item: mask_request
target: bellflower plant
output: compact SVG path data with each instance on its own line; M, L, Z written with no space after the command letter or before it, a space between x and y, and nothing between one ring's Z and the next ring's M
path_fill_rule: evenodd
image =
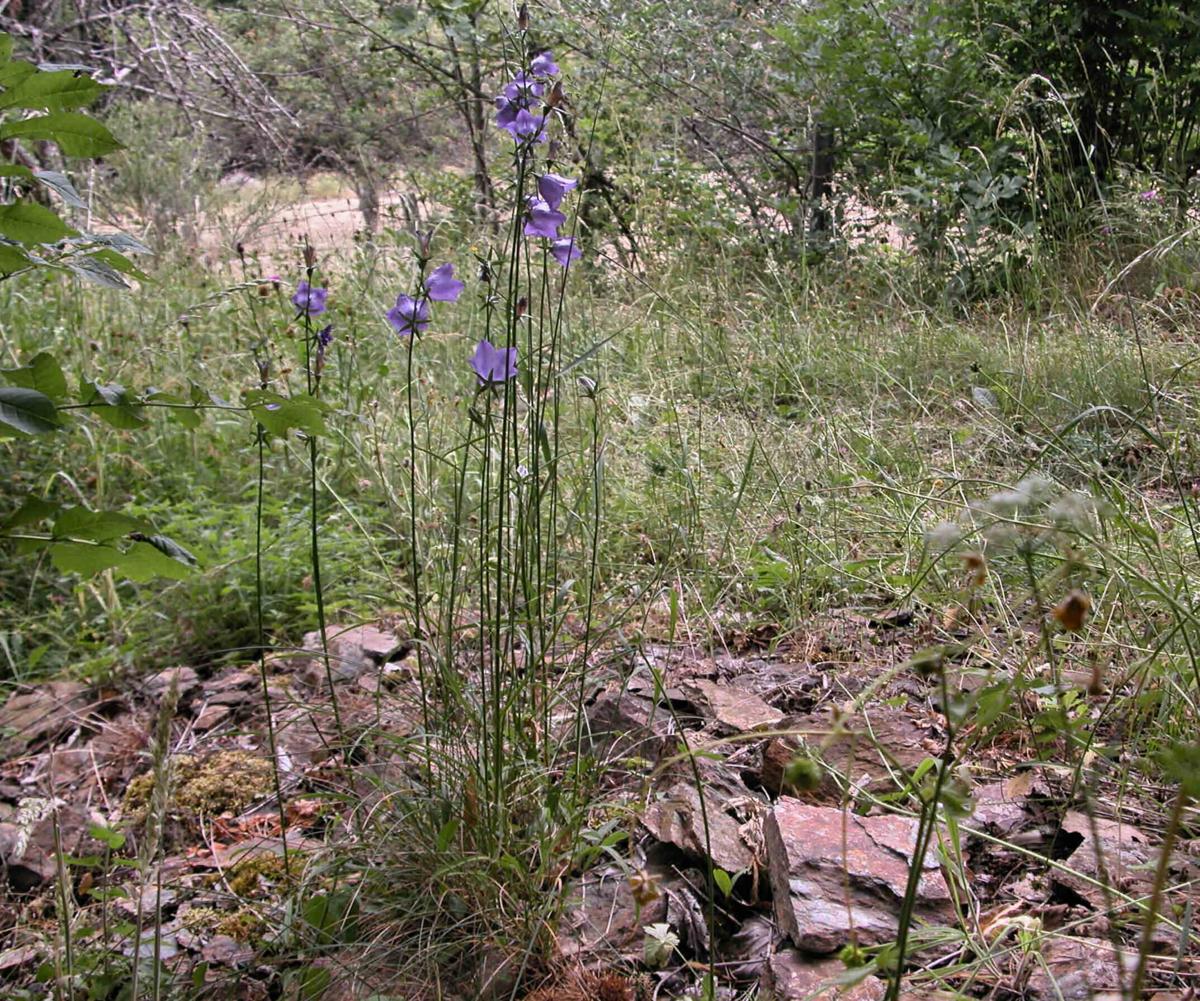
M543 77L556 76L560 71L558 65L554 62L553 57L551 52L547 50L540 53L532 59L530 66L530 70L535 77Z
M425 292L430 301L455 303L466 286L462 281L454 278L453 264L447 263L435 269L425 281Z

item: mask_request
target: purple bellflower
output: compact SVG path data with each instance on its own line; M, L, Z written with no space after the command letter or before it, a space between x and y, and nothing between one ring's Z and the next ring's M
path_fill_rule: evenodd
M558 210L565 196L577 186L578 181L561 176L552 172L548 172L538 178L538 191L542 199L554 210Z
M430 313L428 301L402 294L397 297L395 306L386 313L388 321L399 336L406 337L416 333L420 335L430 323Z
M495 347L487 339L483 339L477 345L471 364L481 387L499 385L517 376L517 347L504 349Z
M547 138L544 116L534 115L528 110L523 108L516 113L512 126L507 130L520 142L544 143Z
M535 56L531 63L530 70L536 76L546 77L559 74L559 66L554 62L551 51L544 51Z
M514 134L518 115L522 111L528 111L542 95L544 91L544 85L523 73L519 73L504 89L503 93L495 99L497 110L496 124Z
M553 240L558 237L557 227L566 222L566 216L561 212L551 207L547 202L540 198L531 198L529 202L528 219L524 228L525 235L545 237Z
M464 282L453 277L454 270L452 264L446 263L435 269L425 281L425 288L428 299L439 302L456 302L465 287Z
M575 239L571 237L554 239L551 249L551 254L563 268L568 268L571 261L580 259L582 255L580 251L575 245Z
M315 316L325 311L328 292L326 288L310 286L309 282L301 280L291 300L301 315Z

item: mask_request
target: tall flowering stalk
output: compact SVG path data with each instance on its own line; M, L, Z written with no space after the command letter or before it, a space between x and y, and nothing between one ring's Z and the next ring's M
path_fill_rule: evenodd
M455 303L466 285L455 277L453 265L449 263L439 266L426 276L429 259L429 235L419 237L417 255L418 273L415 294L401 292L385 316L395 334L405 341L406 373L406 404L409 438L409 500L410 582L413 606L413 637L416 650L424 739L428 742L431 726L425 628L423 622L423 589L421 559L418 538L416 436L414 397L414 347L418 338L428 327L432 318L431 303ZM426 742L426 767L428 772L430 761Z

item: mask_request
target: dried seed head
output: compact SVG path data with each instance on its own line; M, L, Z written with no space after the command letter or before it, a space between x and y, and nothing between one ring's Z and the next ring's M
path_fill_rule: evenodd
M977 551L973 551L964 554L962 558L965 566L970 573L969 586L976 589L986 582L986 560L982 553Z
M631 892L636 903L640 907L645 906L657 899L660 895L660 890L657 881L653 875L646 870L642 869L631 873L628 880Z
M1090 598L1083 592L1077 589L1072 591L1053 609L1052 615L1067 632L1079 632L1082 628L1085 620L1091 608Z

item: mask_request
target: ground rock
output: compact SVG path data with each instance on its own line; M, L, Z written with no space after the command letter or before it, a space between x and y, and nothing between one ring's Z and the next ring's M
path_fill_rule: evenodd
M55 681L41 684L32 691L19 691L12 695L0 710L0 760L20 756L30 749L57 737L82 722L89 703L88 686L82 683L67 681Z
M331 626L326 629L330 673L335 681L350 681L391 661L401 659L408 651L408 645L399 636L371 625L365 625L348 628ZM315 631L305 635L303 646L306 654L314 657L302 672L304 679L315 687L326 680L324 659L322 653L321 632Z
M1027 986L1026 997L1033 1001L1084 1001L1112 991L1119 998L1122 979L1127 981L1136 963L1136 958L1128 954L1118 955L1108 941L1088 938L1053 938L1042 947L1042 962L1035 965Z
M590 959L615 953L636 962L641 958L643 946L643 926L665 920L668 899L662 893L638 907L626 872L614 867L588 872L569 886L565 894L566 904L557 930L557 949L565 959L586 965ZM667 876L666 871L649 871L650 878L657 883Z
M670 713L649 698L623 691L607 691L600 694L587 710L587 739L590 753L600 760L638 757L655 763L674 743Z
M1153 881L1153 860L1158 856L1146 835L1132 824L1100 818L1095 819L1095 832L1099 840L1098 846L1093 834L1092 823L1085 814L1069 810L1062 820L1061 831L1082 839L1079 845L1065 861L1065 865L1081 875L1056 870L1052 877L1055 882L1068 886L1098 908L1105 907L1103 890L1092 881L1106 877L1115 889L1131 895L1149 894Z
M917 821L895 816L860 817L835 808L808 805L789 797L782 797L764 823L765 846L776 916L780 926L796 946L811 953L830 953L848 943L852 927L860 944L875 945L894 939L917 831ZM932 851L923 862L915 912L916 920L934 923L953 922L954 914L950 893ZM845 826L846 858L842 854L843 822Z
M159 699L166 695L174 682L178 697L181 698L199 685L199 678L197 672L189 666L178 666L160 671L143 680L141 684L142 690L152 698Z
M679 782L669 788L663 797L650 804L641 816L642 824L660 841L670 843L693 856L701 858L708 857L718 866L731 874L751 869L755 862L752 826L741 823L729 814L726 803L706 786L704 809L694 786L685 782ZM707 840L705 834L705 814L708 822Z
M680 686L690 695L694 692L721 729L727 733L744 733L772 728L779 724L785 714L773 708L746 688L705 679L694 679Z
M0 823L0 869L10 886L18 892L27 892L55 879L58 871L56 856L56 837L65 855L74 855L85 838L89 817L83 809L47 798L31 797L20 802L12 823Z
M869 976L843 992L838 987L834 979L846 972L846 967L838 960L812 958L794 949L786 949L772 955L765 966L760 984L760 997L774 1001L880 1001L886 993L886 985L876 977Z

